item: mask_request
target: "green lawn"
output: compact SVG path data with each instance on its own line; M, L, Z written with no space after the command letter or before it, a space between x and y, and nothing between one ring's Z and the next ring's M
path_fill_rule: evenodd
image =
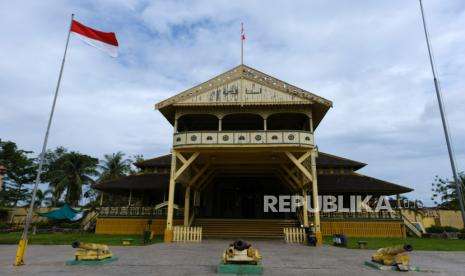
M368 249L376 249L384 247L408 243L413 246L414 250L450 251L465 251L465 240L424 239L416 238L408 238L404 239L400 238L348 238L348 248L353 249L358 248L357 241L362 240L368 241ZM133 245L143 245L143 240L142 235L104 235L88 233L56 233L52 234L45 234L29 235L29 244L47 244L70 245L75 239L84 242L102 243L109 245L122 245L122 239L127 238L133 238ZM0 233L0 244L17 244L21 236L21 232L15 232L11 233ZM324 244L332 245L332 237L324 237ZM163 242L163 236L156 236L154 242Z
M54 233L52 234L45 234L29 235L29 244L44 244L67 245L71 245L72 241L78 240L84 242L100 243L110 245L122 245L122 239L127 238L133 238L133 245L143 245L143 239L142 235L105 235L89 233ZM0 233L0 244L17 244L21 236L21 232L14 232L10 233ZM161 242L164 238L161 236L155 236L154 242Z
M412 245L414 250L420 250L443 251L465 251L465 240L453 240L439 239L413 238L409 237L405 239L401 238L353 238L348 238L348 248L353 249L359 248L358 247L357 241L364 240L368 242L367 246L369 250L370 249L377 249L383 247L385 247L402 244L408 244ZM332 237L324 237L324 244L332 244Z

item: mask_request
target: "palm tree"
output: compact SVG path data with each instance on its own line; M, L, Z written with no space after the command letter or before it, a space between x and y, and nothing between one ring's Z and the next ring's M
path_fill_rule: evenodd
M125 154L121 152L110 154L105 154L103 162L100 166L101 172L100 176L98 180L100 182L107 181L119 178L126 175L130 172L131 168L131 162L129 159L125 159L124 156Z
M34 208L47 207L51 204L52 200L50 196L51 196L52 192L50 189L45 190L45 191L38 189L36 193L36 195L34 203ZM32 192L31 192L28 197L29 197L25 206L27 208L29 207L31 202Z
M121 152L116 153L104 155L104 159L99 167L101 171L100 176L97 182L103 182L113 180L127 175L131 173L131 160L124 158L125 154ZM110 203L113 205L119 205L126 201L126 198L121 196L115 195L107 195L105 199L106 203ZM103 200L103 193L100 193L101 200Z
M59 191L66 192L65 198L65 202L75 206L77 205L82 195L83 186L88 185L94 182L92 176L98 175L97 169L98 159L76 152L71 152L63 155L57 161L58 164L53 172L51 172L53 181L50 183L57 195Z

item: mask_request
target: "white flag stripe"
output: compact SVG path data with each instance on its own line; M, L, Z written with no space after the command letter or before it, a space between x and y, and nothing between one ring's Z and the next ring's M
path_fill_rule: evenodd
M108 44L98 40L87 37L77 33L73 32L73 34L77 36L79 38L86 43L103 51L107 53L112 57L118 57L118 47L113 45Z

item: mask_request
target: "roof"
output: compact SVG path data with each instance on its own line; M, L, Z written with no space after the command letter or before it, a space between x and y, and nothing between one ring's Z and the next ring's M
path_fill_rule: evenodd
M136 166L142 169L146 168L161 167L170 167L171 165L171 154L168 154L160 156L154 158L143 160L135 163Z
M276 78L245 65L239 65L219 75L214 77L209 80L173 96L156 104L155 108L159 110L167 119L174 126L174 115L175 105L180 102L219 87L236 80L243 79L286 93L290 94L299 98L305 99L307 104L312 104L313 118L313 124L315 129L326 113L333 104L332 102L322 97L310 92L287 83ZM221 103L221 105L242 105L260 104L258 103L238 101L237 102ZM283 104L280 102L275 102L278 103Z
M413 189L403 186L360 174L354 173L350 174L328 174L318 175L318 190L319 194L339 193L344 194L349 193L391 195L405 193L413 191ZM156 190L167 191L169 184L169 175L165 174L161 174L146 173L148 174L133 175L102 183L95 185L94 188L104 191L109 191L117 193L123 191L126 193L130 190L138 192Z
M355 170L357 170L366 166L367 164L349 159L337 156L322 152L318 152L318 156L316 160L317 166L321 167L342 168L352 168Z
M321 167L342 168L353 168L355 171L365 166L367 164L356 161L322 152L319 152L316 160L317 162L317 166ZM135 165L142 169L148 168L159 167L171 167L171 154L168 154L137 162Z
M92 186L95 189L103 191L112 190L164 190L168 187L169 181L169 174L142 173L144 174L138 174L122 177L117 179L96 184Z
M413 189L403 186L356 173L350 174L328 174L318 175L318 191L320 194L329 193L336 191L340 193L347 193L362 192L366 194L374 194L391 195L405 193L413 191Z

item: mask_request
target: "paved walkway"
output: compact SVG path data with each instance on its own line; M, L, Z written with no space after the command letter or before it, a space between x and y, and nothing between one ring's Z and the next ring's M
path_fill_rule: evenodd
M147 246L133 246L129 247L115 246L109 247L120 260L112 263L100 266L66 266L63 262L73 258L74 249L69 246L30 245L28 249L26 261L27 265L20 267L12 267L16 249L16 245L0 245L0 275L80 275L126 275L216 275L215 271L223 250L227 247L228 241L216 240L207 240L200 244L158 244ZM364 266L363 262L371 257L372 250L354 250L325 246L318 248L296 245L287 245L278 241L257 241L251 243L258 248L263 257L264 275L338 275L342 276L383 275L396 275L398 272L382 272ZM415 251L410 254L413 264L418 266L427 272L412 272L408 275L465 275L465 252L437 252Z

